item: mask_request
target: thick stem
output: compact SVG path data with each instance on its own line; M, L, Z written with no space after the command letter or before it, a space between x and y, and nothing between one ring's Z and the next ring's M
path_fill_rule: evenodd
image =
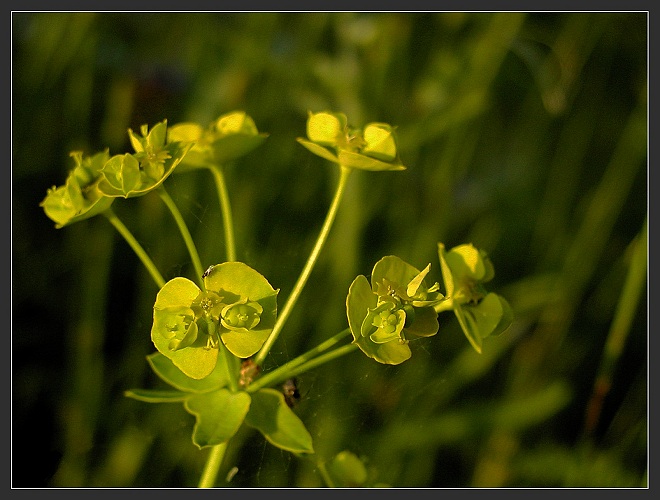
M213 488L216 482L217 475L225 455L228 443L227 441L211 448L211 450L207 459L202 475L198 484L198 488Z
M130 231L109 207L103 214L121 235L133 250L141 261L151 276L158 287L161 288L165 285L165 281L160 273L151 259Z
M323 247L328 237L331 228L338 211L339 205L352 169L340 166L340 176L335 194L317 240L299 277L295 285L284 306L278 316L272 332L256 356L254 360L257 365L261 366L266 356L279 335L302 291L307 281Z
M159 195L170 211L177 225L186 245L194 267L197 281L203 287L203 281L201 278L204 271L195 244L184 220L178 208L162 184L157 190Z
M208 168L213 175L217 190L222 216L226 250L226 259L231 262L236 260L236 254L232 212L224 174L220 165L213 165Z

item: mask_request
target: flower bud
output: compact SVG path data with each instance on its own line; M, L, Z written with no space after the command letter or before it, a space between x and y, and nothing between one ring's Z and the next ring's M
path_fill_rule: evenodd
M131 154L127 153L123 155L116 155L108 160L102 170L102 173L105 179L112 188L126 195L137 188L141 185L141 174L138 160Z
M340 113L321 112L319 113L310 113L307 122L307 137L313 142L323 146L335 146L344 139L347 124L347 120L346 116Z
M227 135L238 134L257 135L258 131L255 123L252 118L243 111L236 111L222 115L222 116L217 119L214 125L216 130L219 135Z
M397 157L397 149L392 127L390 125L382 123L371 123L365 127L363 137L366 145L362 148L361 152L366 155L385 162L392 162Z

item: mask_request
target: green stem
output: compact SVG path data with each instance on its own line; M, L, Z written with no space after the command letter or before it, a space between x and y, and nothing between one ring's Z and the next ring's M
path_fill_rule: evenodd
M439 313L452 310L454 309L454 303L452 298L445 298L445 300L443 300L434 306L434 308L435 312L439 314Z
M197 281L203 286L201 278L204 271L194 242L185 222L178 208L162 184L157 190L159 195L170 211L175 220L177 225L186 245L194 267Z
M257 365L261 366L264 360L280 333L303 289L326 241L333 223L338 211L339 204L343 195L350 174L353 170L346 167L340 166L340 176L335 194L317 240L299 277L295 285L284 306L278 316L272 332L256 356L254 360Z
M215 485L218 472L224 458L228 443L227 441L211 448L211 450L207 459L202 475L198 484L198 488L211 488Z
M293 377L317 367L332 360L336 359L357 349L358 348L357 344L350 343L315 358L299 366L288 373L286 378Z
M208 167L213 175L217 190L222 215L226 249L226 259L231 262L236 260L236 254L234 233L232 212L224 174L220 165L213 165Z
M341 340L350 334L350 329L347 328L310 350L263 376L248 386L247 392L254 392L260 389L285 380L296 374L301 373L312 367L307 365L314 361L317 356L334 346ZM305 370L299 369L303 366L306 366ZM336 350L338 351L346 347L345 346ZM318 366L319 362L313 365ZM343 352L340 355L347 353ZM333 356L338 358L338 355Z
M122 236L139 258L151 276L158 287L161 288L165 285L165 281L153 262L145 251L129 230L118 217L110 207L103 214Z
M331 476L328 474L327 469L323 463L318 463L317 465L317 469L323 480L326 484L326 486L330 488L333 488L338 487L337 486Z

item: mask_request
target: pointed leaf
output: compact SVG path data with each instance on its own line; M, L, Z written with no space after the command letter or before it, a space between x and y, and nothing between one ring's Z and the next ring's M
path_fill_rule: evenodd
M297 142L298 142L303 146L314 154L334 163L339 163L339 159L336 155L326 148L310 141L301 138L297 138Z
M381 161L375 158L370 157L363 154L344 150L339 150L338 155L339 162L342 166L370 171L396 171L407 170L404 165L397 163Z
M286 403L282 393L274 389L262 389L252 394L252 403L245 419L246 424L259 430L270 443L282 449L296 453L314 453L311 436L300 419L289 407Z

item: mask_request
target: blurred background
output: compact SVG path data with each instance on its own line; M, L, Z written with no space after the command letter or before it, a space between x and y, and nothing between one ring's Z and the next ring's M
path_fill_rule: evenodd
M504 335L486 341L482 355L473 351L451 313L441 313L439 334L412 344L413 358L398 366L382 366L356 351L298 377L301 400L295 410L314 438L315 460L303 460L266 443L260 434L242 433L228 452L218 485L238 487L323 487L316 465L347 449L365 460L371 482L401 487L646 487L648 450L647 323L647 13L339 13L12 13L13 96L12 205L12 483L13 487L196 487L208 453L191 444L194 419L180 404L146 404L124 397L125 389L162 387L144 358L155 351L149 335L157 287L123 239L102 216L57 230L39 206L49 187L62 185L73 164L70 151L132 153L126 129L192 120L205 126L223 113L243 109L269 137L260 147L225 168L235 218L238 259L259 270L280 293L280 307L291 291L322 224L338 177L337 168L301 147L308 111L342 111L356 127L376 120L396 125L405 172L355 172L327 244L290 319L267 360L266 370L280 365L347 327L345 299L351 281L391 253L421 269L431 262L431 281L441 280L436 243L450 247L470 241L490 254L497 275L487 288L508 298L517 319ZM113 208L155 261L166 280L195 272L178 232L158 195L114 202ZM221 262L225 255L221 216L211 179L205 171L170 176L166 184L197 242L204 267Z

